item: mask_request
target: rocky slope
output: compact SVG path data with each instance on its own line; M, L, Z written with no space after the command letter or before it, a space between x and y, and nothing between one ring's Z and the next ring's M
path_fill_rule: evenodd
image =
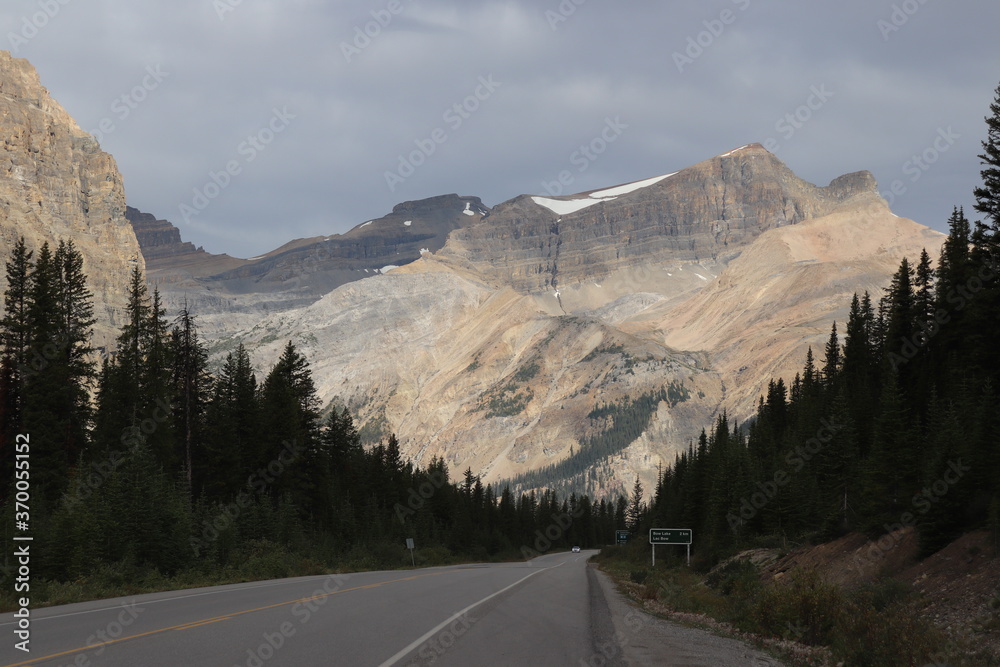
M37 73L27 60L13 58L7 51L0 51L0 132L4 146L0 159L0 253L6 258L17 239L23 235L29 248L38 249L45 240L54 245L60 239L73 240L83 256L84 268L94 295L95 317L95 345L105 347L116 337L127 295L125 289L132 266L144 267L144 260L132 229L125 217L125 195L121 176L113 158L102 151L94 138L82 130L40 83ZM4 276L0 274L0 288L5 289Z

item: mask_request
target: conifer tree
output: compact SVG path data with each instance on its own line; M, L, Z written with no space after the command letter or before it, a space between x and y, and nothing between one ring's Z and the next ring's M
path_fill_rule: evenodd
M1000 85L995 92L995 97L990 106L990 115L985 118L987 126L987 138L982 143L983 153L978 156L983 166L981 173L983 184L973 189L976 200L975 208L986 217L984 223L989 229L989 241L995 250L1000 239Z
M171 335L171 354L173 365L171 393L177 398L174 413L175 431L183 439L184 467L189 493L194 493L194 470L198 469L199 487L203 484L203 480L212 472L207 468L208 461L201 457L206 426L205 417L211 389L211 378L207 369L207 354L200 340L193 317L185 304L178 317Z
M276 498L287 492L300 511L308 514L317 511L327 512L329 508L328 492L331 475L329 451L321 443L319 421L319 403L308 362L290 340L279 359L263 383L261 391L261 436L265 447L263 460L258 462L258 466L267 467L277 460L283 463L283 472L275 478L268 491Z
M914 276L914 328L924 330L929 322L933 321L934 313L934 293L933 284L935 271L932 266L929 254L923 248ZM929 342L925 340L925 346Z
M206 425L207 433L204 453L206 477L199 487L212 499L221 501L233 496L245 485L263 456L260 440L257 383L248 353L241 342L235 351L229 353L213 386L212 396L206 409Z
M644 511L643 500L643 485L637 476L632 492L626 516L627 528L634 533L638 532L640 523L642 519Z
M995 343L995 333L1000 325L1000 86L997 86L994 100L990 106L990 115L985 118L987 126L987 138L982 142L983 152L980 156L982 185L974 189L975 209L984 215L983 221L978 221L971 239L973 247L970 258L972 262L969 291L978 289L969 308L969 329L972 339L969 343L972 363L982 375L1000 379L1000 350Z
M8 361L11 385L8 390L10 406L10 410L5 419L5 433L15 433L21 426L23 403L23 376L27 369L29 352L31 347L29 309L30 276L33 266L31 260L33 252L26 249L24 238L20 237L13 249L11 257L6 263L7 289L4 300L5 305L3 318L0 322L0 341L3 347L3 355Z
M15 436L22 430L24 402L24 379L30 347L30 324L28 316L29 300L29 278L32 267L31 259L34 252L26 249L24 238L20 237L14 246L11 256L6 262L7 289L4 296L4 313L0 323L0 419L0 469L4 482L0 484L0 500L6 498L8 486L13 478Z
M824 382L827 387L832 387L835 381L841 365L841 351L836 322L832 324L830 337L825 348L825 356L823 372L823 376Z
M78 463L87 445L91 411L89 392L95 373L90 342L91 330L94 323L91 295L82 268L82 257L71 242L60 242L55 253L45 243L39 251L38 260L29 276L27 314L30 348L28 361L22 372L23 390L23 426L36 442L33 451L40 498L50 501L57 499L67 487L70 469Z

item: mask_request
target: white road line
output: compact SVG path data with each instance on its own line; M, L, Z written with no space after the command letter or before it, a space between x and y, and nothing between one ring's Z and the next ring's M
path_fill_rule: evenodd
M547 570L556 568L566 563L568 561L563 561L556 565L537 570L508 586L468 606L462 610L456 613L420 637L381 664L380 667L391 667L446 626L456 620L469 611L483 603L499 595L516 586L529 578Z

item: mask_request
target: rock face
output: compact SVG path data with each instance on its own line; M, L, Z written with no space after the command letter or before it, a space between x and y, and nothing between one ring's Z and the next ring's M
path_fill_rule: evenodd
M246 260L237 259L224 254L212 254L181 239L180 230L167 220L161 220L128 205L125 216L131 225L146 261L147 279L163 292L177 291L202 290L196 279L247 264Z
M0 51L0 133L5 147L0 157L0 252L6 260L17 238L23 235L29 248L37 250L46 240L53 246L61 239L73 240L83 256L84 268L94 295L95 317L95 346L108 346L115 338L127 297L128 276L134 266L144 267L144 260L132 229L125 217L125 195L121 176L113 158L102 151L94 138L82 130L42 86L34 69L26 60L13 58L7 51ZM0 284L5 290L4 277L0 273Z
M854 197L875 195L875 180L867 171L843 176L826 187L817 187L798 178L781 162L757 143L700 163L628 193L626 186L559 198L518 197L497 207L488 220L452 234L445 252L479 267L489 278L527 292L555 289L592 280L599 280L617 270L643 264L684 261L724 264L764 231L825 215ZM560 213L564 205L593 200L593 204L574 212Z

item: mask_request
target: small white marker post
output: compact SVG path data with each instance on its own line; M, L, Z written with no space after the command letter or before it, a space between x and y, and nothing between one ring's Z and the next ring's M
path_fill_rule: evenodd
M415 563L413 551L414 549L414 538L406 538L406 547L410 550L411 554L411 562L415 568Z

